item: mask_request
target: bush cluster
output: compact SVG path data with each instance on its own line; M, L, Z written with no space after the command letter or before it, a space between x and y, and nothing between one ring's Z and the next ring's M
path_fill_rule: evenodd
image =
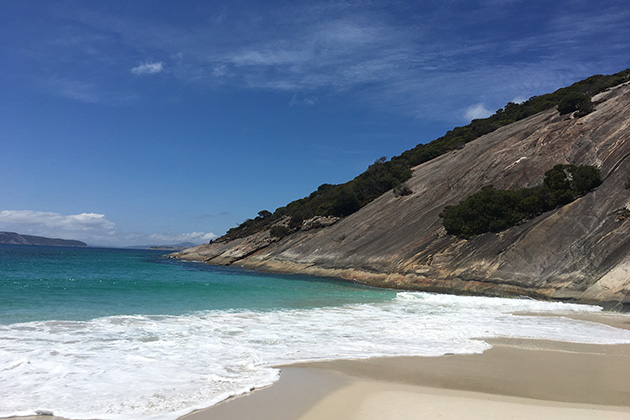
M575 92L571 92L565 96L561 99L558 105L558 110L561 114L565 114L572 113L578 110L576 116L580 117L589 114L593 109L593 105L591 101L590 97L581 92L577 91Z
M532 188L526 188L518 190L504 190L496 189L492 186L486 186L457 205L446 207L440 215L443 219L443 226L449 234L465 237L491 232L498 232L515 225L526 219L531 218L558 207L567 204L601 184L599 170L591 166L557 165L550 170L546 172L543 184Z
M291 218L290 228L294 229L300 226L303 221L316 215L344 217L356 211L384 193L402 184L411 177L411 168L453 150L463 147L465 144L508 124L528 117L541 111L557 107L562 112L571 112L577 110L579 115L588 112L592 109L591 96L608 88L630 80L630 68L613 75L596 75L549 94L533 97L523 103L517 104L511 102L491 116L484 119L476 119L466 126L454 128L443 136L426 144L420 144L389 160L381 157L363 173L352 180L340 185L324 184L308 196L294 201L272 213L268 212L253 219L248 219L235 228L230 229L222 239L234 239L247 236L266 229L281 218L287 216Z

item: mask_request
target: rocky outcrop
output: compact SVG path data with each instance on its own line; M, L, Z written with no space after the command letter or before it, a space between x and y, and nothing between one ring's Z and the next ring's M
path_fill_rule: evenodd
M210 264L223 265L230 265L247 257L281 239L272 235L270 230L265 230L246 237L233 240L229 240L219 239L215 241L195 247L185 249L180 252L171 254L170 257L194 261L202 261ZM290 218L284 217L270 227L282 227L287 228Z
M278 241L252 237L218 245L205 245L175 256L223 264L237 264L251 268L338 277L379 286L457 293L510 296L520 295L585 302L610 302L614 304L630 304L630 192L625 187L630 175L630 86L626 83L593 97L594 111L580 119L560 114L555 110L549 110L499 129L468 144L462 149L451 152L414 168L412 178L406 182L413 194L397 197L390 191L357 212L327 227L300 231ZM604 182L596 190L563 207L546 213L500 233L487 233L468 240L446 235L439 215L445 206L457 203L486 185L507 189L530 187L541 183L547 170L559 163L597 166ZM246 245L252 242L267 245L260 247ZM222 255L234 255L234 259L223 259Z
M304 231L330 226L340 220L340 217L328 216L317 216L306 220L303 222L300 229Z
M0 244L17 245L26 245L49 246L83 247L87 247L87 244L83 242L75 240L69 240L28 235L23 235L13 232L0 232Z

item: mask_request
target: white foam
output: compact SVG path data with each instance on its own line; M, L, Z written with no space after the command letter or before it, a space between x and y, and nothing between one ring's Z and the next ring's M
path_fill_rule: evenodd
M278 378L278 371L270 366L299 361L344 358L361 358L386 355L441 355L447 353L479 353L489 348L488 343L474 338L516 337L605 344L630 343L630 332L599 324L558 317L516 316L513 312L542 311L561 313L568 311L597 311L598 307L539 302L530 300L466 297L403 292L390 302L307 309L272 311L211 311L182 316L129 316L107 317L84 322L54 321L0 326L0 416L33 413L37 410L47 410L68 418L131 419L171 420L194 409L212 405L230 396L272 383Z

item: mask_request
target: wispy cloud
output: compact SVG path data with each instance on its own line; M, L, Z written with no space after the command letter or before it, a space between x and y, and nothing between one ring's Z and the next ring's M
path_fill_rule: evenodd
M87 104L94 104L117 105L126 104L138 97L133 93L112 89L106 89L97 83L72 79L62 78L48 78L38 80L37 84L40 89L55 96Z
M163 62L146 62L144 63L132 68L130 72L136 75L150 75L159 73L163 71Z
M289 106L292 107L301 105L306 106L313 106L317 104L319 100L316 96L312 96L300 97L300 95L296 94L295 93L292 97L290 103L289 101Z
M63 79L54 79L50 80L41 81L40 84L46 90L54 95L85 103L92 103L90 104L101 102L102 97L99 91L94 84L83 81Z
M118 63L108 63L111 68L120 67L123 58L148 56L168 58L140 63L128 71L137 76L166 73L176 81L214 87L275 91L302 97L322 97L331 93L394 112L430 119L460 120L462 109L451 106L455 102L471 103L476 98L497 109L516 96L527 97L545 92L593 73L615 70L627 54L629 8L620 7L620 1L606 0L595 10L590 2L575 0L554 6L563 13L550 13L531 25L528 6L522 1L481 0L463 14L460 1L441 2L439 7L433 5L415 6L402 2L330 2L305 5L297 3L282 7L252 6L252 11L231 4L209 9L206 16L182 26L136 16L114 16L101 12L79 11L73 16L81 28L90 28L95 34L73 34L72 42L89 42L90 49L108 58L112 40L119 42L122 50ZM83 102L95 101L94 92L88 85L65 90L67 96ZM608 40L602 49L602 39ZM91 52L90 59L99 56Z

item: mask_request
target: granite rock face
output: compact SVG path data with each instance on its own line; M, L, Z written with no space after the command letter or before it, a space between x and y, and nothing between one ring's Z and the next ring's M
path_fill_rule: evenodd
M630 176L630 86L626 83L595 96L593 112L579 119L549 110L499 129L468 144L462 149L451 152L413 168L413 177L406 182L414 194L397 197L390 191L357 212L331 225L317 229L299 231L279 241L251 237L217 245L204 245L174 255L178 257L266 270L338 277L379 286L456 293L502 296L527 296L594 303L603 302L621 306L630 304L630 191L624 187ZM467 240L447 235L438 216L445 206L455 204L487 185L505 189L529 187L542 183L544 173L557 164L594 165L600 169L603 182L596 190L563 207L546 213L500 233L488 233ZM249 242L267 243L248 253L239 251ZM220 250L222 255L233 255L234 259L216 258Z

